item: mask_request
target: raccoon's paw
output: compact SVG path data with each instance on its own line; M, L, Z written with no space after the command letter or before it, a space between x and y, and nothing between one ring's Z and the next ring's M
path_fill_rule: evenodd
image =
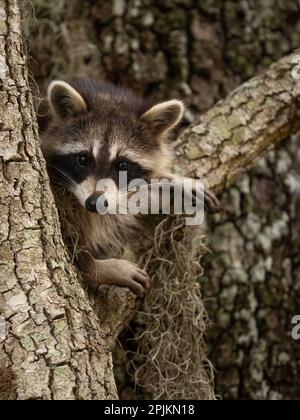
M152 283L149 277L145 271L141 269L138 265L126 260L118 260L116 259L111 261L109 273L109 277L106 279L105 283L123 287L128 287L132 291L139 296L143 296L151 289Z
M193 204L195 204L196 197L203 197L204 201L205 210L207 210L210 214L223 213L223 209L221 204L220 202L213 192L207 188L203 189L203 185L196 185L198 186L193 185L191 192L193 200Z
M139 296L143 296L146 293L151 289L152 285L151 281L147 273L143 270L136 264L133 263L126 260L121 261L122 269L120 273L122 285L130 289Z

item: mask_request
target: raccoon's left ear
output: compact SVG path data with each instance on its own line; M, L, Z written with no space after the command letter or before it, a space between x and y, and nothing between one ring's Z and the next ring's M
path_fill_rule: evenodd
M175 127L181 120L185 111L185 107L182 101L176 100L173 100L161 103L154 106L144 114L142 116L142 121L146 123L150 128L153 134L159 136Z
M69 118L75 117L81 114L85 114L87 111L87 106L84 100L77 90L76 90L69 84L63 81L54 81L49 85L48 92L48 99L51 111L57 117L62 120L65 120Z

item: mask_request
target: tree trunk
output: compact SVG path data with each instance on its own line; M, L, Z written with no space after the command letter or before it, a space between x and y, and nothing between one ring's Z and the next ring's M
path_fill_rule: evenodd
M19 7L17 0L0 0L0 191L0 312L2 319L2 333L0 339L0 399L104 399L117 397L112 368L111 354L104 339L104 334L72 267L67 260L60 234L59 224L38 142L38 136L30 91L28 87L25 51L21 32Z
M162 99L173 96L183 97L188 105L187 122L195 122L195 116L211 107L215 102L242 82L300 45L299 17L299 3L290 0L265 2L264 0L239 2L216 0L203 1L183 0L158 1L146 0L124 2L120 0L108 1L67 2L54 0L53 2L38 2L37 15L39 19L32 29L32 71L40 83L49 77L66 77L75 75L105 77L121 82ZM209 297L207 308L214 325L208 338L211 358L218 370L216 392L226 398L291 398L299 396L300 387L297 369L300 360L299 347L289 336L291 317L296 314L299 295L299 222L297 216L300 210L299 193L299 138L295 137L278 150L274 151L237 185L225 191L222 198L228 215L212 221L212 240L216 253L213 260L205 258L207 282L201 281L204 297ZM183 145L178 154L187 167L203 174L210 173L200 168L201 148L196 143L194 151ZM279 137L288 136L289 132L283 118L273 112L270 106L270 119L277 128L283 127ZM220 189L227 185L228 178L225 170L216 180L211 176L211 184ZM239 163L232 174L236 176L243 162L222 149L229 163ZM236 140L240 146L245 138L238 133ZM266 146L264 137L259 137L261 150ZM279 111L286 110L280 99L277 103ZM215 168L220 175L217 158ZM114 325L113 316L107 325ZM112 328L105 330L111 335ZM125 390L129 387L123 383Z

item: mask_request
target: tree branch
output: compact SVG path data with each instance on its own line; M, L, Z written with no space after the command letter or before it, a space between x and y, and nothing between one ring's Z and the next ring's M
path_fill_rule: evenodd
M300 80L293 79L292 72L295 65L294 57L299 57L300 52L296 52L276 63L261 75L250 80L231 93L225 100L221 101L196 123L183 132L178 141L176 164L185 175L194 175L206 179L209 186L216 192L220 192L226 187L233 183L237 176L243 173L265 154L267 150L297 131L300 127Z

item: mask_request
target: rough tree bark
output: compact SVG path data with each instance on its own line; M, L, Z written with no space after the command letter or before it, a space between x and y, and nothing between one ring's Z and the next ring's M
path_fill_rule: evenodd
M103 333L74 272L67 260L60 234L59 224L38 142L38 138L31 96L27 81L26 58L21 32L19 7L17 0L0 0L0 219L0 315L6 319L6 332L0 342L0 399L35 399L116 398L117 394L113 376L111 354L104 339Z
M186 129L179 138L176 149L177 155L176 163L186 175L193 174L206 180L208 184L216 193L221 192L235 181L237 176L244 174L255 161L261 157L263 153L299 130L300 124L300 82L292 77L296 62L300 52L296 52L274 64L261 76L251 79L233 92L223 101L221 101L201 118L199 122Z
M175 95L184 96L191 107L186 119L192 122L194 113L208 108L219 98L257 70L257 62L263 67L299 45L299 31L294 30L299 22L297 16L298 6L295 2L285 1L278 7L265 6L263 1L242 3L216 0L195 3L187 0L157 2L144 0L138 1L91 2L82 9L81 2L52 4L55 14L51 10L51 5L42 7L43 29L35 38L41 49L35 48L37 66L31 66L40 80L50 76L63 76L78 73L84 75L106 75L117 80L121 79L134 87L139 87L146 93L155 93L158 98ZM297 394L297 388L292 386L297 380L296 368L299 358L295 346L290 342L278 345L282 337L287 335L289 315L296 310L297 280L291 285L292 274L296 280L297 254L280 249L279 254L274 251L278 240L286 240L295 251L297 225L294 213L299 201L290 202L290 193L283 199L277 184L278 198L275 205L283 208L283 217L279 216L276 224L265 222L274 208L269 189L276 190L271 178L281 173L280 182L297 189L297 180L288 173L293 164L289 155L296 155L296 139L287 151L270 155L270 163L261 165L251 178L255 188L252 193L248 176L239 187L225 193L229 214L228 220L216 221L218 259L208 265L209 281L204 286L205 296L214 297L214 303L209 305L210 313L217 326L211 337L212 357L219 371L217 379L217 392L227 398L287 398ZM261 235L267 267L255 251L256 246L254 239L257 233ZM64 49L68 54L56 54L57 62L46 56L53 48ZM186 149L188 159L200 158L198 145L196 150ZM289 381L285 381L283 372L287 365L290 369ZM256 44L248 37L252 30L258 34ZM49 14L55 18L48 33ZM284 292L282 299L276 300L276 291ZM276 267L276 258L285 263L283 267ZM61 24L66 16L71 20L66 24ZM271 244L267 244L269 234L273 234ZM281 21L292 23L283 28ZM282 42L281 32L288 34ZM248 259L249 251L253 252L253 258ZM277 104L279 110L284 96ZM282 275L286 279L280 287ZM231 245L228 251L228 237ZM45 48L45 38L49 48ZM251 285L252 281L260 285ZM261 137L263 148L265 143ZM271 379L268 370L272 372Z

